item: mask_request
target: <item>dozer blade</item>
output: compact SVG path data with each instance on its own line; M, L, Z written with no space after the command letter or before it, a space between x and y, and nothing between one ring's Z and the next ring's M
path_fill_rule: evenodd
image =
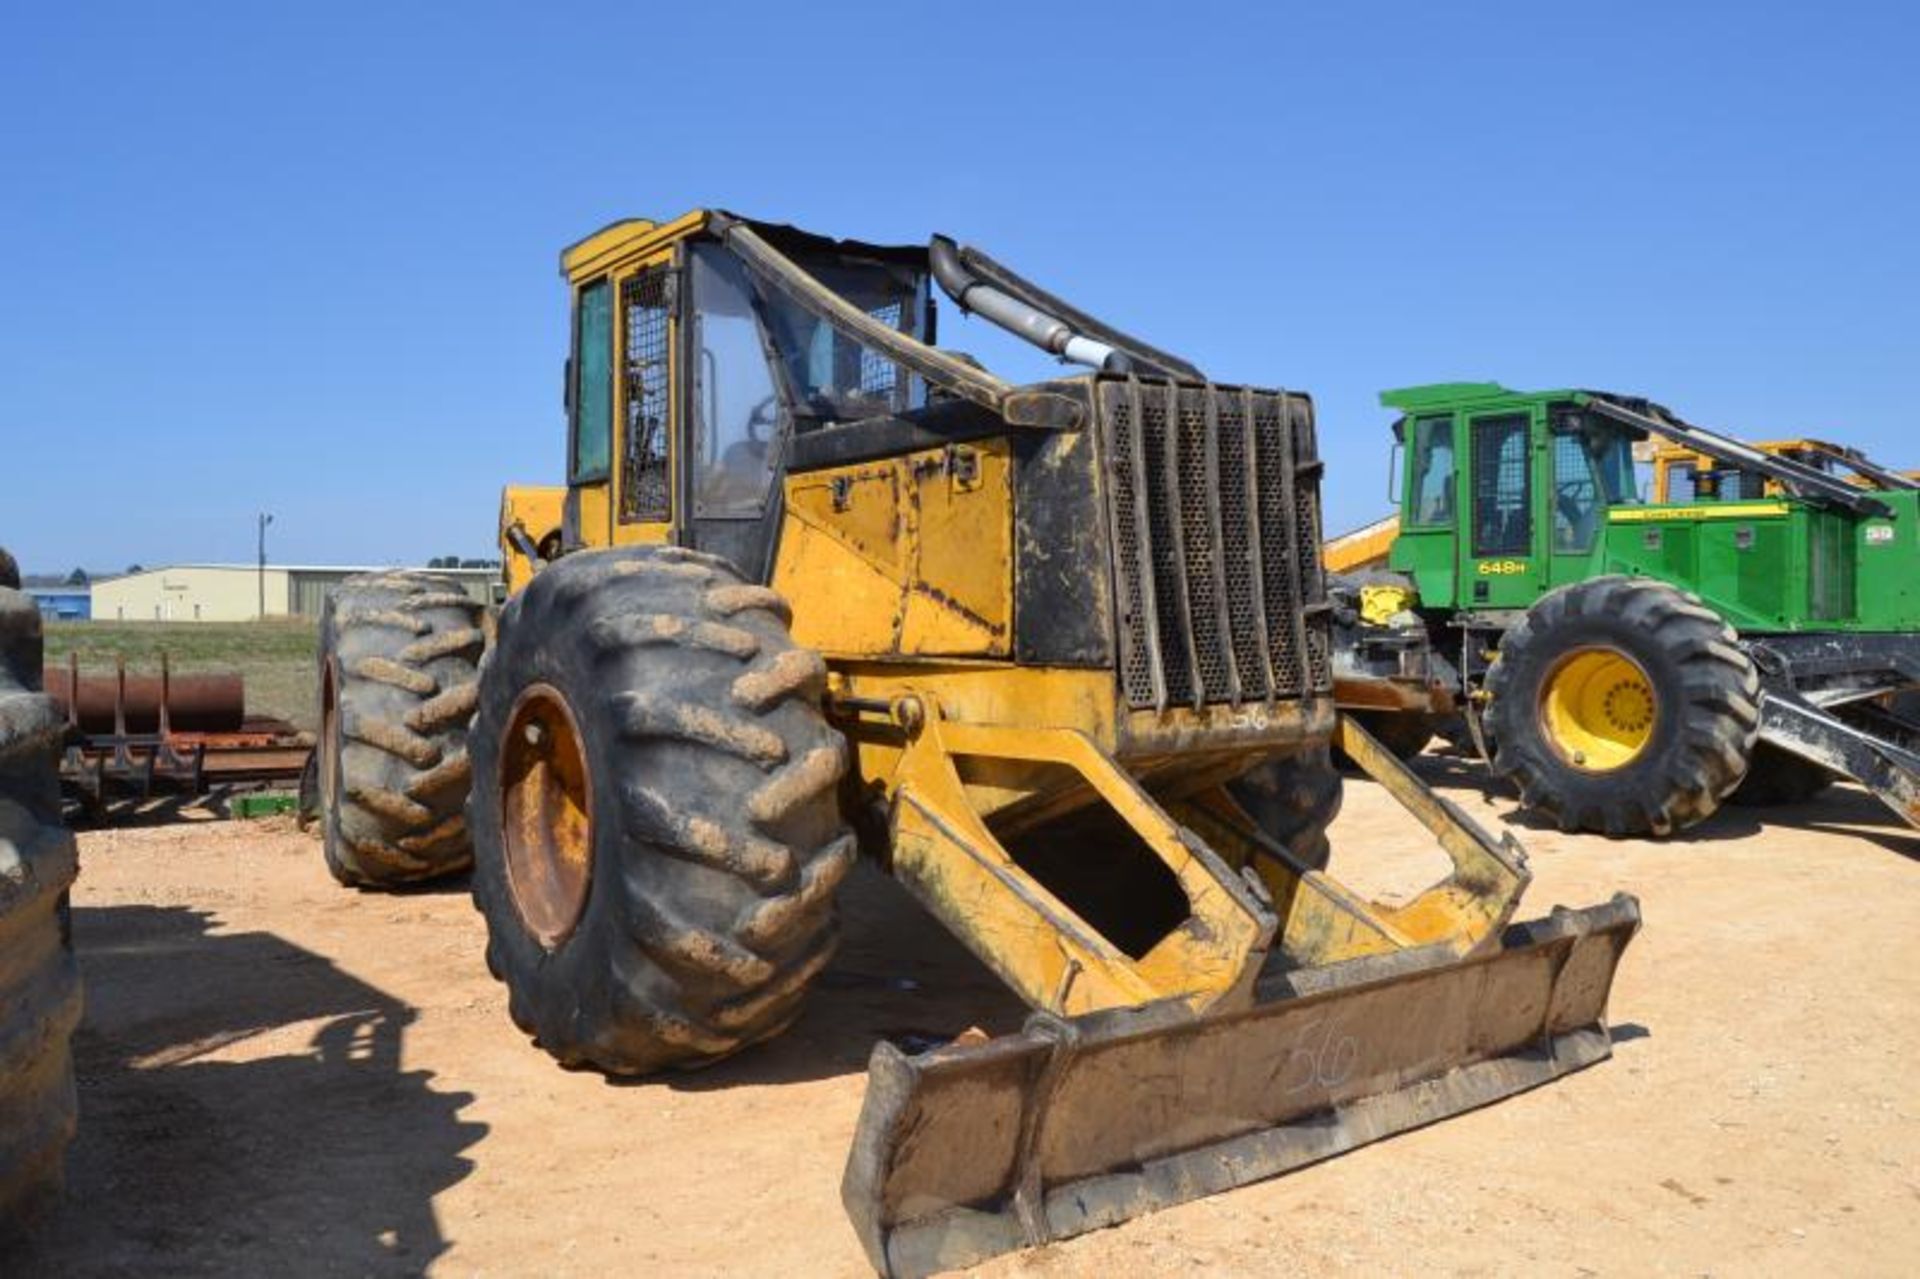
M1262 978L1252 1007L1195 1015L1174 1002L1068 1018L1036 1013L1019 1033L974 1044L953 1044L912 1057L883 1042L872 1055L867 1093L843 1186L844 1201L875 1269L886 1275L921 1275L1120 1222L1144 1213L1263 1179L1521 1092L1608 1057L1606 1006L1618 960L1640 923L1637 901L1619 894L1610 903L1506 928L1499 945L1462 958L1437 945Z

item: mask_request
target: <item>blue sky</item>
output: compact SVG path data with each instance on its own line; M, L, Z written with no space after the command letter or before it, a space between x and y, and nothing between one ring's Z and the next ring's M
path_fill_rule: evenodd
M391 562L490 553L500 484L558 481L564 297L554 262L562 244L621 215L669 216L703 203L875 241L951 233L1227 380L1301 387L1317 397L1331 530L1357 523L1385 505L1383 387L1464 377L1635 390L1740 434L1837 434L1902 466L1920 466L1920 443L1901 406L1919 363L1920 21L1900 5L1479 5L1466 17L1438 5L714 5L683 7L446 5L30 5L8 2L0 42L0 536L30 570L251 558L255 510L275 512L269 554L282 562Z

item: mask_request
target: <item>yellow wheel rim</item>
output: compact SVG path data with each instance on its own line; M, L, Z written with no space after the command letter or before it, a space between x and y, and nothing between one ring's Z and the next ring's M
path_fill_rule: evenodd
M1640 754L1652 736L1658 707L1651 682L1640 664L1616 650L1596 648L1576 651L1561 659L1549 673L1543 685L1540 710L1545 735L1554 749L1574 767L1604 773L1626 766Z

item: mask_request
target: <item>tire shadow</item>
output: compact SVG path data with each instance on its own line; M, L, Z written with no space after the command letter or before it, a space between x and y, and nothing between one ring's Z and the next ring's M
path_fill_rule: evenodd
M398 900L415 897L429 897L450 896L466 899L472 896L472 873L470 868L415 882L361 887L348 890L374 898ZM315 843L318 857L318 838L316 834Z
M876 1041L887 1040L912 1053L948 1041L973 1026L996 1035L1018 1030L1029 1013L1024 1004L896 882L863 861L843 885L840 896L841 946L830 966L818 978L799 1021L781 1036L706 1068L684 1074L628 1081L609 1079L610 1086L625 1087L663 1083L678 1090L695 1091L807 1081L865 1071Z
M402 1069L402 1043L416 1010L274 934L214 932L204 911L145 905L74 909L73 931L86 987L87 1010L74 1042L82 1119L67 1161L67 1193L43 1220L0 1252L0 1272L81 1275L156 1274L395 1275L421 1273L448 1246L431 1206L434 1194L466 1177L473 1164L460 1153L484 1135L487 1126L458 1118L472 1094L436 1090L431 1072Z
M1763 806L1725 802L1708 820L1658 841L1676 846L1739 840L1758 834L1764 826L1850 835L1911 860L1920 860L1920 833L1908 826L1871 793L1852 783L1838 782L1815 797L1798 804ZM1500 820L1521 830L1558 831L1554 820L1522 808L1510 787L1492 780L1484 764L1474 757L1430 752L1409 761L1415 772L1435 789L1470 790L1499 807L1497 815Z

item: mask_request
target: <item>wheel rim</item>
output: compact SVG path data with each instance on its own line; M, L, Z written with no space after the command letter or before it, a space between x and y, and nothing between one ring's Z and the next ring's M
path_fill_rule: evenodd
M584 912L592 880L592 829L590 780L578 725L563 696L548 684L528 687L516 701L501 743L500 787L505 869L509 894L524 926L548 951L557 948L571 936Z
M1570 653L1553 666L1542 686L1540 717L1547 741L1569 764L1588 771L1605 772L1624 767L1640 755L1651 738L1657 717L1657 704L1651 680L1635 660L1612 648L1589 648Z

